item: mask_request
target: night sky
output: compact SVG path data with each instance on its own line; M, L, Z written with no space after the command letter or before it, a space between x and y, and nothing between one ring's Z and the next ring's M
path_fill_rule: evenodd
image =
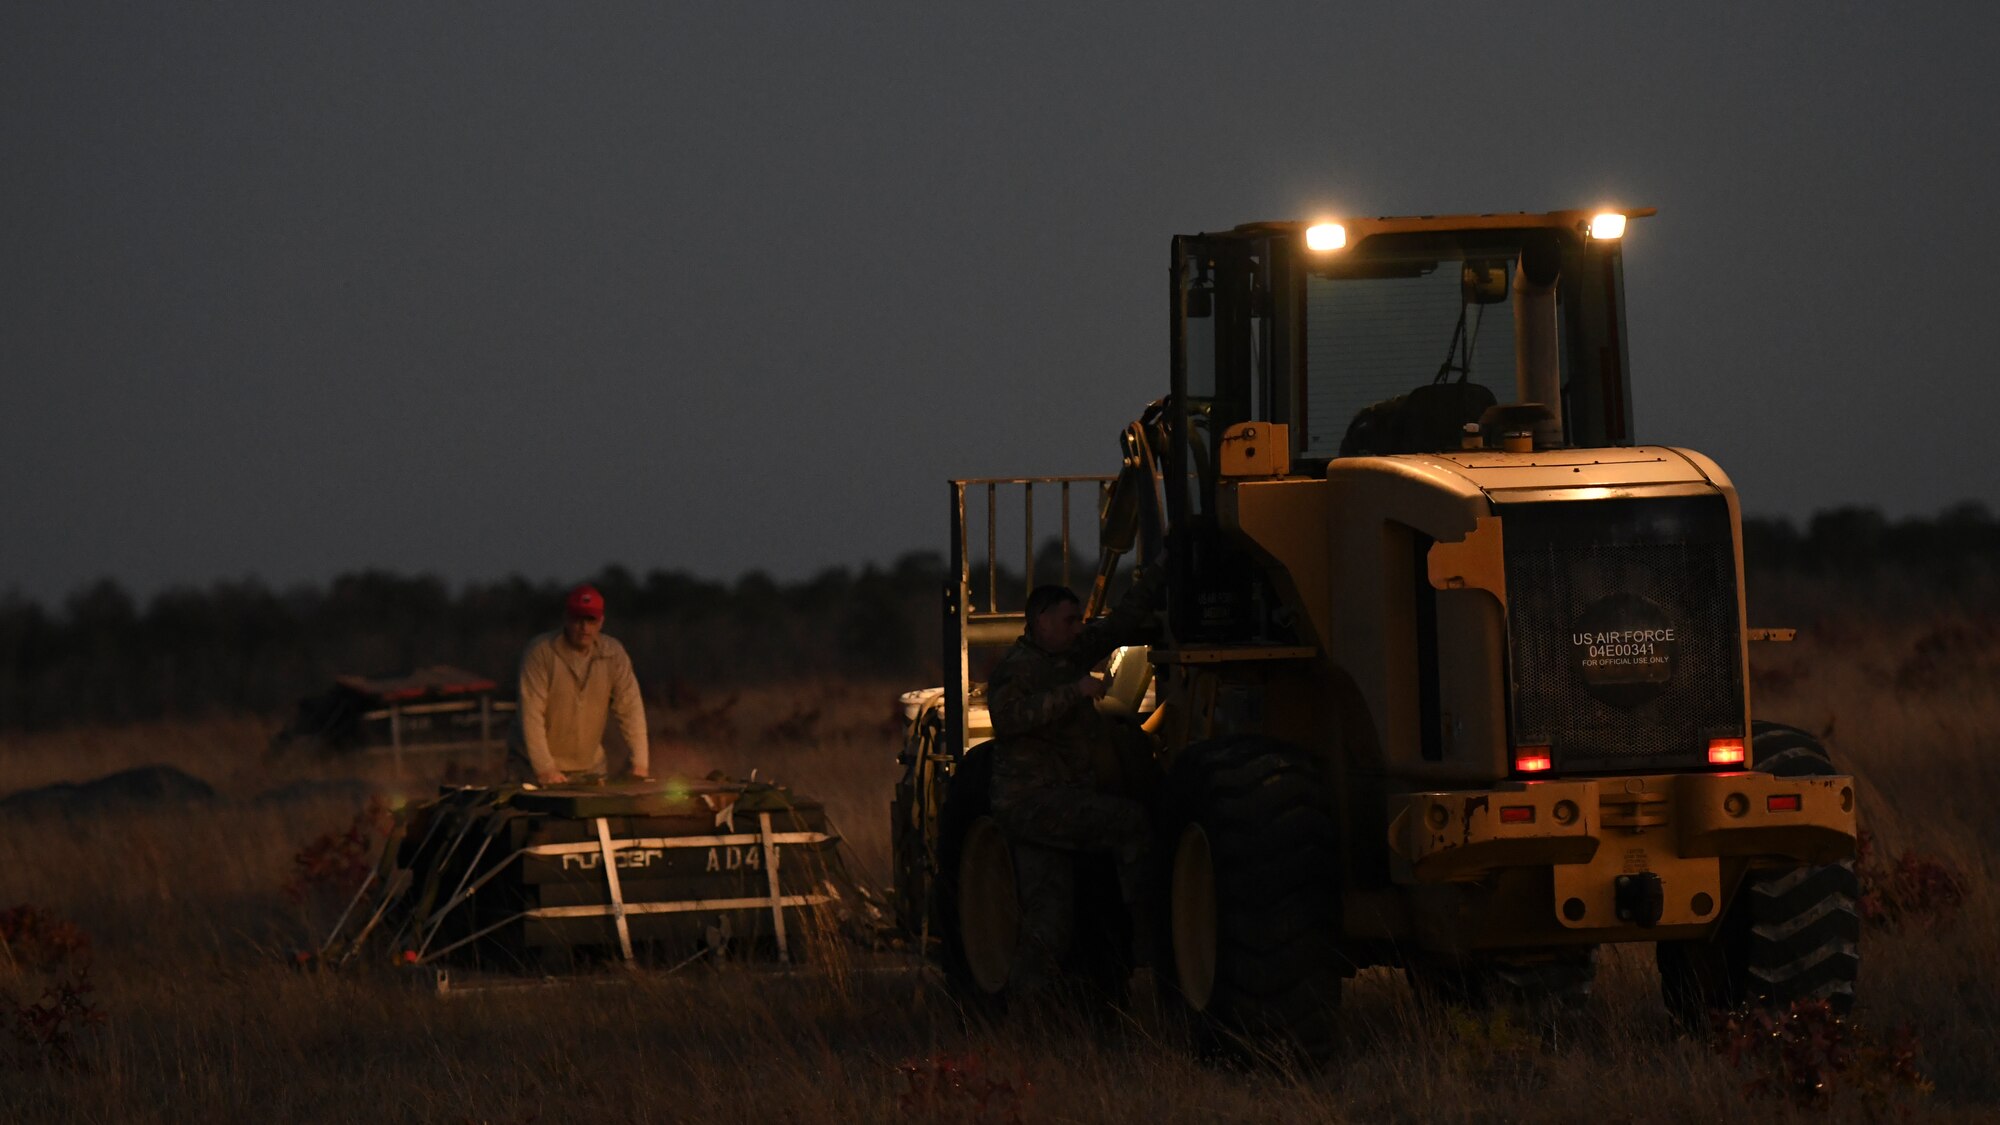
M2000 508L2000 366L1993 358L2000 279L2000 8L1907 5L1400 5L1368 13L1340 4L442 4L353 0L339 4L10 4L0 24L0 590L52 601L102 575L138 591L251 576L281 586L371 565L466 579L577 576L609 563L729 576L755 566L785 578L943 545L944 478L955 475L1111 471L1118 428L1166 385L1165 268L1169 236L1253 220L1627 205L1661 208L1628 234L1629 331L1639 438L1702 448L1733 473L1751 513L1795 515L1855 502L1906 516L1969 498Z

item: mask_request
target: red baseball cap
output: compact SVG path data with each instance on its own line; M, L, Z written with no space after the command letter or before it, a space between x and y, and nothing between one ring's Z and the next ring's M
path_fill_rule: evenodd
M594 586L584 584L576 587L568 594L564 604L569 617L600 619L604 616L604 600L601 594Z

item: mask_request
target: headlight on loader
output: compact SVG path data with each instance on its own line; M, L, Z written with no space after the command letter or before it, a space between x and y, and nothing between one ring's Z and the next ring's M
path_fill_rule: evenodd
M1327 252L1343 248L1346 243L1346 234L1344 226L1338 223L1319 223L1311 226L1305 231L1305 238L1308 249L1317 252Z

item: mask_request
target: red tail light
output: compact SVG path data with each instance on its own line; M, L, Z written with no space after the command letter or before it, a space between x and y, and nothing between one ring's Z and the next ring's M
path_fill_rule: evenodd
M1514 767L1517 772L1544 772L1552 769L1552 758L1549 746L1524 746L1515 748Z
M1781 794L1767 796L1767 811L1774 812L1795 812L1801 810L1801 796L1797 794Z
M1533 806L1501 806L1500 811L1500 820L1504 823L1532 823L1535 818L1535 810Z
M1707 754L1708 762L1713 765L1737 765L1744 764L1747 756L1744 739L1740 738L1723 738L1710 741Z

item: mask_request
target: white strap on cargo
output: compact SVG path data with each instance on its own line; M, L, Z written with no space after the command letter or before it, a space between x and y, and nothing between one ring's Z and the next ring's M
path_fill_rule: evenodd
M762 845L767 838L774 844L815 844L827 842L836 838L821 832L773 832L768 834L760 832L723 835L659 837L637 837L612 841L614 849L648 849ZM601 851L599 843L581 842L533 845L521 849L518 854L555 856Z
M770 812L759 813L759 824L765 871L770 897L777 953L781 961L789 961L789 956L785 916L778 871L779 851L772 832Z
M633 962L634 956L625 904L615 862L613 846L606 817L595 818L595 824L610 898L611 912L616 928L624 961L629 965Z

